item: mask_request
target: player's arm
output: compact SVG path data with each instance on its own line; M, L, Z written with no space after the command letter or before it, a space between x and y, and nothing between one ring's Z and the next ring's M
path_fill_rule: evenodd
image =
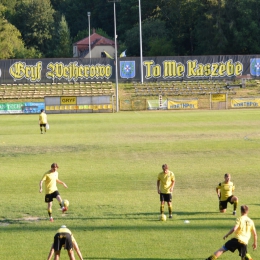
M42 193L42 188L43 180L41 180L39 184L39 192Z
M60 180L58 179L55 181L58 182L60 184L61 184L66 188L68 188L66 184Z
M235 225L223 238L224 240L231 234L238 229L238 225Z
M252 231L254 239L253 245L252 246L254 250L257 248L257 235L255 227Z
M220 198L220 189L218 188L216 188L216 192L218 197L219 200Z
M171 181L170 192L172 192L175 184L175 180L173 180Z
M52 257L54 253L54 246L53 248L54 244L52 244L49 254L47 260L51 260Z
M77 243L75 239L73 242L73 246L75 250L76 251L78 256L79 256L80 260L84 260L82 256L81 252Z
M157 191L159 195L160 193L160 180L157 180Z

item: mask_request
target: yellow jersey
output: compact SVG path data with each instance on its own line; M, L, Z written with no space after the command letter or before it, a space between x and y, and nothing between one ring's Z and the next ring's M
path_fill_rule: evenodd
M169 194L171 193L170 188L173 180L174 181L175 181L175 177L173 172L169 171L165 174L164 172L159 173L158 176L157 180L160 181L160 189L161 193L165 194Z
M49 171L48 172L44 174L41 180L41 181L45 181L45 192L46 194L50 194L58 190L57 188L57 184L56 182L58 178L58 173L57 171L53 172Z
M46 113L42 112L39 116L39 120L40 124L47 124L47 117Z
M235 232L235 235L238 240L242 243L246 245L247 245L251 236L252 231L255 230L255 226L253 220L252 220L247 216L245 215L238 218L237 217L236 224L234 225L238 226L238 228Z
M228 183L223 182L219 184L216 188L220 190L220 196L221 194L220 201L225 201L232 195L234 190L235 190L235 186L234 186L233 182L229 181Z

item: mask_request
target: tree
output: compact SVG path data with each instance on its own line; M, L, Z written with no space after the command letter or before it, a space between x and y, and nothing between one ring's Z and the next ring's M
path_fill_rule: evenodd
M150 39L149 44L149 51L147 52L147 56L174 56L175 54L174 50L174 46L171 41L164 37L160 38L156 37L157 38Z
M70 32L64 15L62 15L61 20L59 24L59 27L57 31L56 37L57 37L55 49L54 54L55 57L62 57L60 58L72 57L72 48L70 36Z
M226 29L228 37L228 46L226 52L232 54L254 54L260 52L260 48L259 44L260 40L260 2L257 0L235 0L231 1L229 0L225 0L226 20Z
M15 58L15 54L16 52L24 47L23 41L22 41L20 32L18 31L16 27L9 23L5 18L3 14L5 12L6 8L2 5L0 3L0 58L3 59Z
M167 39L169 34L166 28L165 27L165 23L163 22L158 19L154 20L147 20L142 23L142 36L143 56L145 56L149 54L150 50L149 42L154 40L157 39L157 43L162 39L166 40ZM139 27L137 24L136 26L126 32L126 37L125 44L127 49L128 55L129 56L140 56L140 40ZM155 52L154 48L153 50L153 54Z
M28 2L19 2L16 6L16 13L14 16L14 23L21 33L24 41L27 47L32 47L36 49L43 53L47 56L51 48L50 44L52 39L52 37L54 30L54 20L53 16L55 11L51 8L50 0L32 0Z

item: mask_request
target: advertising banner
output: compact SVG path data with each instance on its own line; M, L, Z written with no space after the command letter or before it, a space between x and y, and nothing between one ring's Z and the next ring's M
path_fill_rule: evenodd
M198 100L196 99L192 99L194 100L168 100L168 109L198 109Z
M40 113L40 109L44 109L44 103L40 102L16 102L14 103L0 103L0 114L31 114Z
M212 94L211 99L212 102L225 102L226 100L226 94Z
M260 55L214 55L210 56L171 56L149 57L143 57L142 68L144 81L193 80L209 80L232 79L242 76L247 76L255 78L260 77ZM107 58L95 58L89 59L85 58L47 59L21 59L15 60L13 59L0 61L0 84L10 84L49 83L105 81L115 81L115 61ZM141 66L139 57L120 57L118 69L118 81L141 81Z
M260 106L260 98L232 98L231 101L231 107L234 108L244 108L255 107L259 108Z

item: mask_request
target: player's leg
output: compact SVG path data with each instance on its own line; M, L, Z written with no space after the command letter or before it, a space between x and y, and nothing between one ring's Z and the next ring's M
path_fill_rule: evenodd
M40 128L41 134L43 133L42 130L42 124L40 124Z
M209 256L206 260L214 260L220 257L223 253L227 251L224 247L222 247L216 251L213 255Z
M227 208L227 201L219 201L219 210L221 213L225 213Z
M161 201L160 209L160 213L163 214L164 214L164 210L165 202L163 201Z
M171 202L167 202L168 204L169 218L172 218L172 203Z
M67 210L66 206L65 208L62 202L62 199L59 193L57 191L57 195L56 198L58 201L63 213L66 211L67 211Z
M168 206L169 218L172 218L172 194L167 194L168 196L167 202Z
M52 203L53 199L52 194L46 194L45 197L45 201L47 204L47 209L49 217L51 222L53 221L52 214Z
M55 251L55 253L54 260L59 260L60 258L60 251Z
M75 258L73 250L68 250L68 253L70 260L75 260Z
M230 201L231 204L233 204L233 215L236 215L236 211L238 204L238 197L234 196L233 195Z
M160 213L163 214L164 214L164 204L165 206L164 194L160 193Z
M244 256L246 257L241 257L241 260L253 260L250 254L248 253Z
M51 222L53 222L52 211L52 201L50 201L49 203L48 201L48 207L47 205L48 209L47 207L49 217Z

